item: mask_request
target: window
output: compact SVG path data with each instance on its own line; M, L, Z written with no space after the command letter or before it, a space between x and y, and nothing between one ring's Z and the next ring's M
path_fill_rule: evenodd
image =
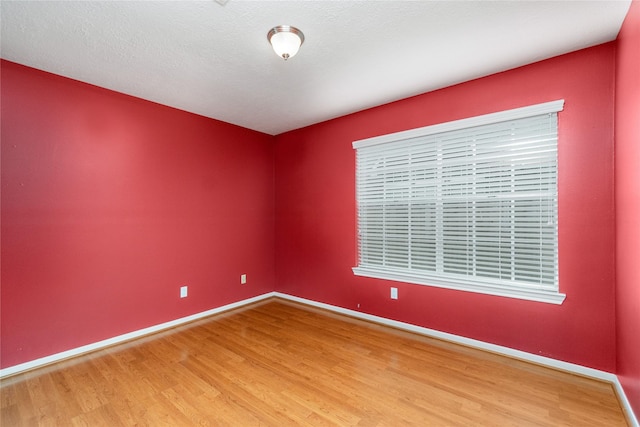
M557 112L563 109L564 100L551 102L353 142L356 153L356 185L358 212L358 266L352 270L357 275L561 304L565 297L558 288L557 198Z

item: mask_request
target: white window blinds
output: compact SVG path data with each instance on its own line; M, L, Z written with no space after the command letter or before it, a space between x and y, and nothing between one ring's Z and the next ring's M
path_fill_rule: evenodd
M557 196L557 111L562 110L563 100L443 124L355 142L359 262L353 273L360 275L561 304L564 297L558 289Z

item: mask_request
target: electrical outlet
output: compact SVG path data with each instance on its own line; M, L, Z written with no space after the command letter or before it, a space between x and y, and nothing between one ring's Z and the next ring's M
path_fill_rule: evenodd
M240 283L242 284L246 284L247 282L247 276L246 274L242 274L240 279Z
M398 298L398 289L394 287L391 287L390 294L390 298L393 299L397 300Z
M188 296L188 286L182 286L180 289L180 298L184 298Z

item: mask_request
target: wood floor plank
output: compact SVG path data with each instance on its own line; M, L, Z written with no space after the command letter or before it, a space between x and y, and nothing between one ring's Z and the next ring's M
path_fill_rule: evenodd
M627 421L611 384L558 371L498 355L378 325L279 299L271 299L51 366L5 379L0 386L1 426L263 426L400 426L411 425L482 426L626 426Z

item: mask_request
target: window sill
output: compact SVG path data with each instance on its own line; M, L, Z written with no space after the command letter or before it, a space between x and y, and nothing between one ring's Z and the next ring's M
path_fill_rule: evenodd
M496 284L486 284L466 283L455 280L450 280L439 278L432 278L425 276L399 271L393 271L383 270L367 267L353 267L353 273L358 276L402 282L470 292L513 298L560 305L565 300L566 295L558 292L542 289L519 287L509 287Z

